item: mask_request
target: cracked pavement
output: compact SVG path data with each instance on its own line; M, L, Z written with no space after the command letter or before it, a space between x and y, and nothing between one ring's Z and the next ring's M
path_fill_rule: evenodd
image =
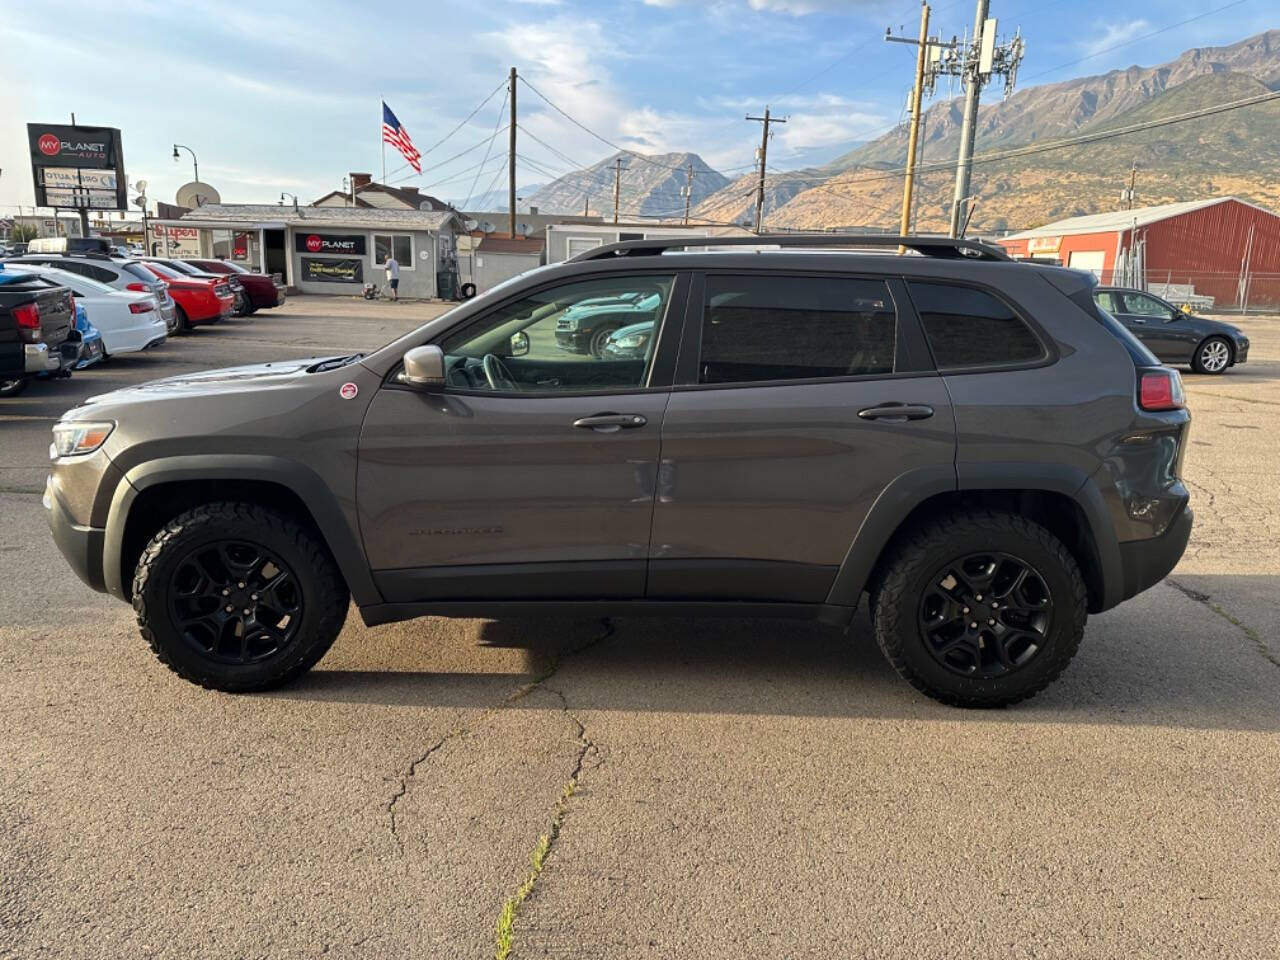
M1222 378L1185 376L1195 421L1185 467L1198 517L1191 548L1170 581L1089 623L1079 656L1058 684L1011 711L959 712L922 699L889 671L861 615L848 635L812 624L738 621L418 621L367 630L353 616L330 654L300 683L267 696L229 697L183 684L149 656L126 607L82 588L55 552L39 506L49 421L80 396L172 372L380 343L439 307L299 297L287 306L28 393L0 407L0 712L0 957L494 957L498 913L531 874L530 855L554 823L554 843L515 917L513 957L1274 957L1280 933L1280 665L1280 496L1280 318L1246 318L1252 361Z

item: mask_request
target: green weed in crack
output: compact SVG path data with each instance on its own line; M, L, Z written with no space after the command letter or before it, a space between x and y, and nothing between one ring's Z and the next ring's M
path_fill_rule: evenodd
M384 810L388 815L388 828L402 858L405 854L404 842L400 835L397 814L397 807L401 799L407 794L410 783L417 774L418 768L450 741L470 733L499 711L520 701L553 676L568 659L608 639L614 632L613 622L609 617L601 620L602 632L567 650L554 659L543 672L519 687L496 705L484 711L472 725L459 725L436 741L419 756L413 760L398 778L398 786L384 806ZM581 755L574 776L581 767ZM557 692L563 705L565 699Z
M570 801L578 789L587 756L597 751L595 745L586 735L585 724L568 709L563 693L552 690L560 699L565 713L576 725L579 750L571 774L556 802L547 832L540 836L530 857L530 871L513 894L503 904L496 925L495 935L496 945L495 960L508 960L514 944L516 918L520 907L532 893L560 834L568 814Z
M1240 630L1253 644L1261 656L1275 666L1280 668L1280 656L1269 647L1256 630L1246 624L1214 601L1210 595L1192 589L1168 577L1165 582L1189 598L1203 605L1220 617Z

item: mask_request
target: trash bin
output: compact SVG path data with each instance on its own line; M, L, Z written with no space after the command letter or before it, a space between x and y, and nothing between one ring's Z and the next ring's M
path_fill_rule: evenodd
M453 301L457 299L457 274L453 271L441 271L438 275L438 295L440 299Z

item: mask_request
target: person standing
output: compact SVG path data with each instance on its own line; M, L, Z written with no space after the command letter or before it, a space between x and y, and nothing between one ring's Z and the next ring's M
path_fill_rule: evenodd
M398 288L400 273L400 266L393 254L389 254L385 264L385 275L391 289L391 297L393 301L398 301Z

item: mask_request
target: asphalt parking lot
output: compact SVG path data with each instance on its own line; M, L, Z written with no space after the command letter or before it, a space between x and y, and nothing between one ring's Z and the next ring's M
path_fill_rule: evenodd
M926 701L897 679L876 651L864 614L848 635L816 625L731 621L504 622L424 620L367 630L354 612L330 654L300 683L268 695L234 697L200 690L175 678L149 655L126 607L83 588L55 551L40 506L51 421L83 396L184 370L373 348L443 307L299 297L280 310L222 324L0 404L0 957L493 957L502 908L526 885L515 915L513 957L722 957L1276 957L1280 928L1280 317L1239 320L1254 340L1249 364L1220 378L1184 374L1195 423L1185 469L1197 518L1191 548L1169 581L1089 623L1078 659L1050 690L1011 711L963 712Z

